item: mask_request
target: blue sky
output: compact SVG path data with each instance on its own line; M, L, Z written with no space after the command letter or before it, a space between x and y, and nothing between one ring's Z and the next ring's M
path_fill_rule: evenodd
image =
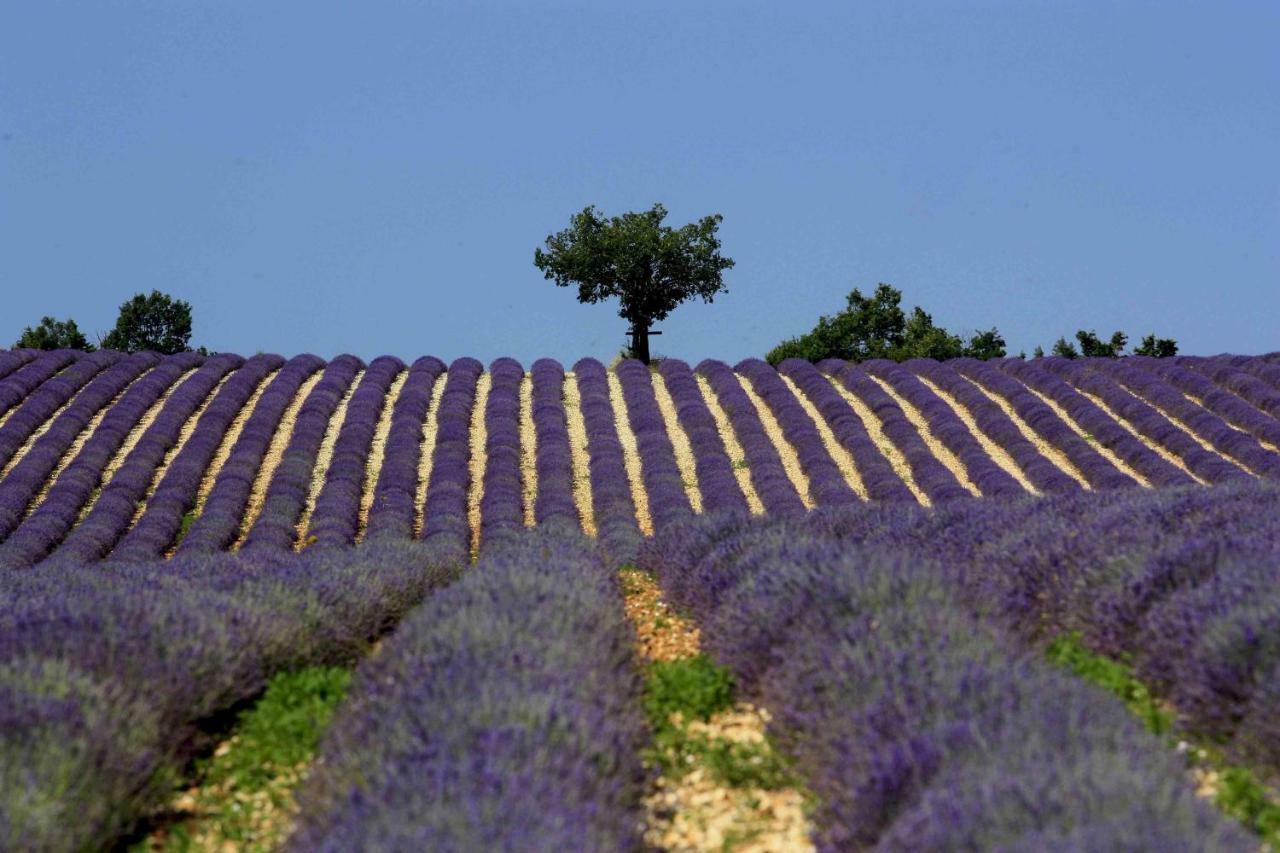
M194 304L197 341L217 350L498 357L611 357L624 339L613 305L582 306L533 268L533 248L587 203L612 213L666 203L673 225L719 211L725 251L738 262L714 305L682 305L664 325L655 351L690 359L757 355L841 306L849 289L891 282L957 332L998 325L1016 354L1081 327L1175 336L1185 353L1280 351L1280 3L1257 3L599 3L94 2L9 4L0 31L0 336L5 345L43 314L74 317L88 331L106 331L128 295L158 287Z

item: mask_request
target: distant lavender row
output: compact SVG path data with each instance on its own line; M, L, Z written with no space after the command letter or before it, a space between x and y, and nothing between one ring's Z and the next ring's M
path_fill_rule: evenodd
M85 563L102 558L119 539L145 499L157 469L177 442L184 427L224 376L244 363L238 355L216 355L208 358L197 372L175 389L150 427L146 430L110 481L103 489L84 520L72 530L54 552L54 560Z
M1072 360L1054 357L1039 360L1045 367L1083 391L1096 395L1115 413L1129 422L1138 433L1180 458L1191 472L1213 485L1249 476L1244 471L1217 455L1205 450L1189 436L1152 407L1108 377L1093 363L1074 364Z
M404 543L289 554L181 555L169 561L133 566L53 566L0 574L0 845L8 849L58 850L109 849L143 817L167 802L191 753L196 724L256 695L274 673L308 665L354 664L377 638L434 588L455 578L459 567L422 544Z
M1270 414L1263 412L1232 392L1222 387L1202 373L1171 363L1171 359L1135 357L1128 360L1159 376L1179 391L1197 399L1201 405L1235 427L1248 432L1257 438L1275 445L1280 445L1280 421Z
M10 411L13 407L22 403L42 383L82 357L82 353L72 350L58 350L43 353L0 381L0 417ZM113 356L99 356L99 360L104 358L111 359Z
M324 361L317 356L305 355L290 360L273 379L261 395L217 476L200 514L178 546L178 554L214 553L230 547L240 530L246 505L266 452L285 412L308 377L324 367Z
M80 450L49 488L45 499L18 527L0 548L0 568L24 567L47 555L76 524L86 503L100 486L105 468L143 416L173 385L184 373L200 365L204 360L203 356L189 352L169 356L135 383L110 407ZM225 365L190 378L196 383L197 391L181 401L194 409L226 370Z
M1138 483L1131 477L1124 473L1092 447L1063 421L1052 409L1023 385L987 362L967 358L949 361L949 365L988 391L1002 398L1029 427L1049 444L1064 454L1093 489L1101 490L1136 487Z
M821 372L835 379L852 395L868 406L879 420L884 434L906 459L918 487L934 504L972 496L947 467L943 465L925 444L919 432L895 400L857 365L833 359L821 362L818 366Z
M490 365L491 384L484 414L486 428L485 467L482 481L480 547L487 550L500 546L524 530L523 495L520 463L521 449L519 422L520 406L519 393L524 374L522 366L511 358L499 358Z
M575 364L574 369L580 394L582 414L588 443L589 463L593 509L598 538L602 547L615 564L631 562L642 539L615 419L604 366L594 359L582 359Z
M206 471L229 427L256 390L271 372L280 369L285 362L279 355L264 355L253 356L225 383L202 414L192 434L173 458L153 493L146 501L145 509L134 526L125 533L110 553L111 559L122 561L143 561L161 556L173 542L180 529L184 515L195 505L198 490ZM299 357L310 361L314 356Z
M360 359L352 355L341 355L327 364L320 380L310 391L299 410L286 446L268 484L260 512L247 532L242 547L252 549L262 548L283 551L292 549L296 539L297 525L311 490L317 456L333 415L364 364Z
M14 349L16 350L0 351L0 380L16 370L32 361L42 351L31 349Z
M1188 358L1179 357L1171 360L1174 365L1210 379L1218 386L1233 394L1238 396L1274 419L1280 419L1280 391L1273 385L1238 367L1216 359ZM1280 379L1280 368L1267 366L1267 370L1274 370Z
M847 482L827 451L815 426L794 395L770 365L759 359L746 359L737 365L734 370L750 382L754 391L763 401L777 421L785 439L794 449L802 469L809 481L809 498L817 506L838 506L858 503L860 499Z
M655 530L660 530L672 523L692 516L692 507L676 462L674 449L654 393L649 368L637 360L625 359L616 366L615 372L622 390L626 409L625 415L635 436L641 464L642 477Z
M857 414L835 389L827 378L809 362L799 359L787 359L778 366L778 372L790 379L814 407L830 429L835 439L851 456L863 485L870 499L876 501L898 501L915 503L916 498L873 441Z
M1196 481L1185 472L1162 457L1135 437L1119 423L1090 399L1054 373L1041 366L1045 359L1029 360L1009 359L999 363L1002 370L1041 394L1062 408L1087 435L1108 449L1154 486L1175 486L1192 484Z
M643 817L640 806L646 775L639 756L647 734L640 710L640 682L631 661L630 632L614 576L601 564L588 539L530 532L484 553L476 569L423 604L358 672L347 699L322 740L318 761L299 794L300 812L289 849L301 851L392 850L642 850Z
M783 467L777 450L766 434L754 406L742 388L737 377L729 367L720 361L703 360L695 369L708 383L729 420L739 443L743 449L754 489L768 513L785 516L795 516L803 513L806 508Z
M1194 794L1179 757L1145 731L1120 702L1048 666L991 623L977 619L959 604L950 569L911 554L859 548L849 534L891 535L885 526L928 519L929 513L901 505L873 504L820 512L807 524L775 519L746 525L709 519L650 543L641 561L654 567L672 603L690 609L701 628L704 648L733 671L746 695L771 710L770 732L793 759L819 802L813 815L819 849L1176 849L1249 849L1256 842ZM1006 502L953 502L947 507L998 506Z
M78 436L86 429L95 415L140 375L159 361L159 357L151 353L139 353L120 360L93 379L55 419L52 424L0 483L0 539L7 538L26 517L29 507Z
M1215 450L1240 462L1253 473L1274 478L1280 475L1280 454L1264 449L1253 436L1232 428L1219 416L1187 399L1184 394L1158 376L1137 366L1132 359L1125 359L1122 363L1112 359L1100 359L1091 365L1159 409L1164 416L1177 419L1200 439L1212 446ZM1264 423L1270 419L1259 417Z
M392 384L405 368L404 362L393 356L382 356L371 362L349 401L344 418L334 444L332 457L310 518L308 530L302 533L318 547L336 547L354 544L358 532L360 507L368 474L367 469L372 442ZM406 464L416 471L416 458Z
M537 482L537 495L535 503L535 520L539 527L549 526L570 531L581 531L581 521L574 498L574 476L563 394L565 375L559 363L550 359L540 359L532 365L531 403L536 445L535 463Z
M414 362L393 410L391 425L384 454L384 461L377 480L367 522L366 541L377 539L408 540L414 536L415 508L418 486L418 473L423 441L423 425L426 420L435 383L445 371L445 364L436 357L421 357Z
M120 354L108 351L100 351L78 360L57 376L40 382L11 414L0 429L0 467L6 466L38 429L42 426L88 382L107 367L119 361ZM32 381L44 371L24 378Z
M984 497L1022 495L1026 492L1018 482L991 459L949 405L904 367L896 363L883 360L873 360L864 363L861 368L887 383L910 404L919 410L931 433L957 457L964 466L968 477L977 487Z
M924 359L912 359L906 366L947 393L966 409L978 428L998 446L1007 452L1033 486L1045 493L1068 493L1080 491L1080 485L1037 450L1035 446L1023 436L1017 426L1000 407L954 369L951 365Z
M745 497L733 472L733 461L729 459L715 421L705 402L692 372L684 362L673 359L664 359L659 365L659 371L677 413L677 418L689 441L695 462L695 470L702 499L704 512L745 514L749 511Z
M472 358L459 358L449 366L447 383L441 397L437 423L437 439L425 503L422 539L450 548L460 561L469 555L471 536L467 504L470 479L470 425L479 377L484 365Z

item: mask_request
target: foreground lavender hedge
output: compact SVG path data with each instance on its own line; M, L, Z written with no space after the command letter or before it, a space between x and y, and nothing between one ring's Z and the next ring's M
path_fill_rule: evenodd
M452 580L459 567L430 547L415 543L382 544L362 548L308 552L298 555L240 554L178 557L168 562L116 567L55 565L0 576L0 849L103 849L165 800L195 743L199 721L256 695L275 672L313 664L349 664L432 589Z
M349 695L322 742L319 760L299 795L301 813L290 846L293 850L420 849L451 850L640 850L640 801L645 775L638 756L645 737L637 674L631 665L630 634L616 581L585 538L531 532L485 552L473 570L422 605L357 673Z
M655 567L671 601L692 611L700 624L704 648L732 669L744 691L773 712L772 734L793 758L820 802L814 816L819 849L836 850L877 846L894 849L1252 849L1255 841L1194 794L1178 757L1145 731L1117 700L1051 668L991 621L976 618L958 594L952 569L905 550L883 550L894 534L883 535L880 547L859 547L850 540L871 539L897 516L899 546L933 517L922 511L884 506L833 511L809 523L707 519L648 547L641 560Z

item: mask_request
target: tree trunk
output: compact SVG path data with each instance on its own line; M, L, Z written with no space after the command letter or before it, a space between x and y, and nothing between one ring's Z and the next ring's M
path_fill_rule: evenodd
M646 365L650 364L649 335L649 323L632 322L631 355Z

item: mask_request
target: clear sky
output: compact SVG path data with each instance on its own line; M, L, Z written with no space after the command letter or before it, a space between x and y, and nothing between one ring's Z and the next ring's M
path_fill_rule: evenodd
M879 3L525 3L113 2L30 2L7 4L0 37L0 346L42 315L72 316L89 332L105 332L129 295L159 287L194 304L196 342L218 350L496 357L612 357L624 340L615 305L581 306L531 265L534 247L588 203L610 214L665 202L673 225L719 211L725 252L738 261L714 305L682 305L664 325L655 351L689 359L756 355L842 306L849 289L890 282L956 332L998 325L1016 354L1081 327L1175 336L1185 353L1280 351L1280 3L907 2Z

